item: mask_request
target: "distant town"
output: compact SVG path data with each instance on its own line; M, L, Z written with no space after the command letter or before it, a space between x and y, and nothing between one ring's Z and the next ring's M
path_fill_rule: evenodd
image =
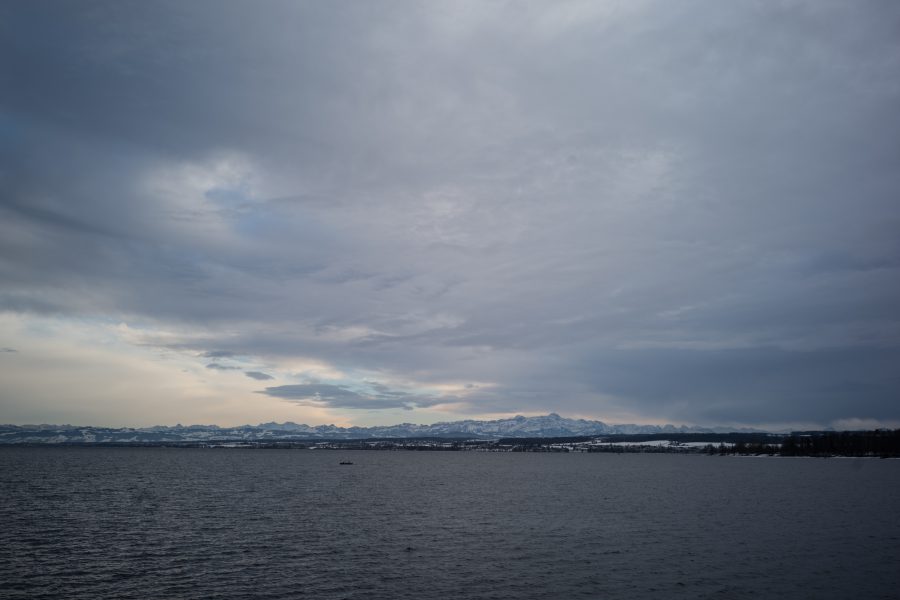
M878 430L860 432L806 432L787 435L771 434L682 434L663 439L656 436L623 434L598 438L571 437L557 438L514 438L494 440L467 439L463 440L435 439L379 439L311 441L305 443L293 441L203 443L206 448L287 448L333 450L516 452L589 453L660 453L756 456L802 456L831 457L846 456L892 458L900 457L900 430Z

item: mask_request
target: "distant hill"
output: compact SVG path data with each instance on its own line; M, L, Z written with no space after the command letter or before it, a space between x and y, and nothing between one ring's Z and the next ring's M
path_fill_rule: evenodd
M493 439L516 437L521 438L539 438L628 434L657 434L750 432L755 430L728 428L708 428L666 425L662 426L629 424L613 425L598 421L564 418L554 412L548 415L483 421L467 420L421 425L406 423L388 426L362 427L340 427L333 425L312 426L290 422L224 427L214 425L160 426L141 428L111 428L88 426L56 425L0 425L0 444L79 444L128 443L143 444L219 441L309 440L313 439L332 440L344 439L454 437Z

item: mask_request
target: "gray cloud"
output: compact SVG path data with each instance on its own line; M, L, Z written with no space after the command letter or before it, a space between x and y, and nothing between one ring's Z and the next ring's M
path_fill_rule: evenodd
M627 400L627 405L646 413L661 414L672 420L701 419L707 422L746 421L781 422L802 422L813 414L824 422L836 421L848 414L858 413L874 419L891 420L895 418L897 377L892 368L900 358L900 350L861 348L828 348L788 351L777 348L752 347L744 349L701 350L669 349L632 350L587 357L580 379L590 381L594 389Z
M350 389L344 386L328 384L293 384L265 388L259 393L300 403L333 408L370 409L411 409L415 407L426 407L457 400L456 398L440 398L406 393L393 390L379 384L368 384L372 391L361 392Z
M7 347L2 347L4 348L0 348L0 353L17 353L17 350L13 348Z
M244 374L248 377L257 380L271 380L275 378L270 375L263 372L255 371L245 371Z
M239 370L240 368L238 367L223 365L216 363L211 363L206 365L207 369L224 371L231 370Z
M797 2L788 4L634 2L611 10L608 4L526 3L519 6L459 2L443 9L405 2L349 6L273 2L266 5L91 2L47 8L38 2L1 7L0 194L0 308L16 313L142 321L166 330L202 329L204 338L161 336L161 344L207 358L314 359L361 378L384 373L420 386L480 382L463 400L471 414L511 411L573 412L606 420L609 411L693 422L900 418L887 399L900 393L894 365L900 344L900 190L899 6L888 3ZM431 406L363 379L318 390L323 405L342 408ZM311 388L277 386L269 395L309 402Z

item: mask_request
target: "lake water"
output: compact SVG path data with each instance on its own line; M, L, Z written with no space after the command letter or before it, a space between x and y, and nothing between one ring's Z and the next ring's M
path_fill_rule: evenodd
M487 453L127 448L0 448L0 598L316 598L410 598L513 599L536 598L898 598L900 589L900 460L747 458L641 454L493 454Z

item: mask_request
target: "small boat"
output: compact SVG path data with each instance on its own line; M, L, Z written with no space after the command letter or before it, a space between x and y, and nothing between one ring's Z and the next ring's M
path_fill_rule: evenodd
M342 461L338 464L343 465L353 465L354 463L350 461Z

